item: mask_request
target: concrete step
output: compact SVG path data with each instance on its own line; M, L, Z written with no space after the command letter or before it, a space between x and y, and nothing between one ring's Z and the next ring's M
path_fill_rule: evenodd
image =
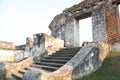
M18 80L12 77L8 77L4 79L7 80Z
M57 53L72 53L70 54L78 52L80 50L61 50L54 52ZM54 53L53 52L53 54L54 54Z
M45 65L46 66L47 65L53 67L60 67L64 65L64 64L59 63L55 62L57 63L52 63L48 62L50 63L46 62L37 62L34 64L41 65Z
M22 74L26 74L24 73L28 71L24 69L25 70L23 70L18 71L18 73Z
M17 80L22 80L23 74L18 73L14 73L13 75L12 73L12 77L13 77Z
M32 69L30 68L32 67L26 67L23 69L28 70Z
M80 50L82 48L80 47L73 47L69 48L63 48L58 51L63 51L70 50L68 51L76 50Z
M31 65L31 67L26 67L25 70L38 70L39 72L40 69Z
M43 58L45 59L50 59L63 60L70 60L72 58L70 57L61 57L57 56L53 57L55 56L48 57L50 56Z
M52 54L75 54L79 51L55 51L57 52Z
M66 56L71 55L75 55L75 52L74 54L72 53L58 53L60 54L57 53L55 54L51 54L54 55L62 55Z
M64 64L69 60L62 60L50 59L42 59L41 62L45 62L52 63L59 63Z
M32 64L31 67L41 68L42 69L49 72L57 70L59 67L53 67L46 65L40 65Z
M50 71L48 72L53 71L54 71L58 69L70 60L80 49L80 47L76 47L78 48L69 48L61 49L55 53L51 54L53 55L48 55L48 56L43 58L42 60L38 61L32 65L31 66L31 67L40 68L46 71Z
M54 55L49 55L49 57L72 57L76 54L52 54Z

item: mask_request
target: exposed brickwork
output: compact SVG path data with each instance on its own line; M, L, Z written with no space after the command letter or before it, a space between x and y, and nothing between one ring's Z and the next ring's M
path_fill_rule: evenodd
M87 8L97 5L98 2L105 1L103 0L87 0L80 2L80 3L69 8L64 10L63 12L68 13L68 12L73 13L77 12L75 11L83 10L83 8Z
M119 26L120 28L119 22L119 18L118 5L117 4L113 4L111 3L106 6L105 7L105 21L106 19L105 23L106 21L106 26L107 38L107 42L110 43L114 44L116 42L113 41L113 37L114 38L119 35Z

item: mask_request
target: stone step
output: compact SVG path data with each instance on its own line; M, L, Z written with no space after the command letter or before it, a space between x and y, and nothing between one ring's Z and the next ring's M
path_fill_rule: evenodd
M73 53L67 52L69 53L61 53L51 54L54 55L65 55L63 56L71 55L75 55L77 53Z
M79 51L55 51L57 52L52 54L75 54Z
M13 77L17 80L22 80L23 74L17 73L13 74L12 73L12 77Z
M64 65L64 64L59 63L55 62L57 63L52 63L48 62L50 63L46 62L36 62L35 64L39 65L43 65L48 66L46 65L53 67L60 67Z
M24 73L28 71L26 70L22 70L18 71L18 73L22 74L26 74Z
M50 56L43 58L45 59L50 59L63 60L70 60L72 58L70 57L61 57L57 56L53 57L55 56L48 57Z
M7 78L4 79L7 80L18 80L12 77L9 78L8 76Z
M62 60L50 59L42 59L41 62L45 62L52 63L59 63L64 64L69 60Z
M32 69L30 68L32 67L26 67L23 69L28 70Z
M51 54L53 55L48 55L48 56L43 58L42 60L38 61L32 65L30 66L32 67L39 68L49 72L52 71L54 71L58 69L70 60L80 49L80 47L76 48L67 48L61 49L55 53Z
M31 65L31 67L26 67L25 70L38 70L39 72L40 69L35 67Z
M56 51L56 53L59 52L75 52L80 50L58 50L60 51Z
M69 47L67 48L63 48L59 50L77 50L81 48L82 47Z
M67 50L76 49L80 49L82 47L66 47L59 50L65 50L63 49Z
M49 72L57 70L59 67L53 67L46 65L40 65L32 64L31 67L41 68L42 69L46 71L51 71Z
M49 57L72 57L76 54L52 54L54 55L49 55Z

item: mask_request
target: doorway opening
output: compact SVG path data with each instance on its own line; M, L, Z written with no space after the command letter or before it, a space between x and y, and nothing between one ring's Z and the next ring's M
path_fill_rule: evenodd
M79 20L79 27L80 31L79 29L80 39L80 46L82 46L82 43L85 42L92 42L93 40L92 26L92 17L90 17L83 19Z

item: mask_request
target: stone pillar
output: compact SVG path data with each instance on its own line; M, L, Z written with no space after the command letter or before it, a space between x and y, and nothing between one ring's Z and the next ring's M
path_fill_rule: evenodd
M45 39L43 33L38 33L40 34L34 34L33 37L33 42L32 55L34 55L36 51L37 50L41 48L45 48Z
M65 47L73 47L74 45L74 41L75 43L74 38L74 18L69 18L68 17L66 26L65 31Z
M4 80L7 70L6 71L5 64L2 62L0 62L0 80Z
M73 17L69 18L68 17L67 23L65 29L65 47L73 47L80 46L80 41L79 28L79 20L78 20Z
M24 54L24 58L32 56L31 52L32 46L32 39L29 37L27 37L26 40L26 45Z
M120 33L120 28L119 24L120 26L119 21L119 13L118 6L119 5L110 3L108 4L104 7L105 12L105 16L106 28L107 38L107 42L111 44L112 42L114 45L113 39L119 35Z
M75 32L74 33L75 45L73 46L80 46L80 31L79 20L77 18L75 21L74 30Z
M100 42L98 41L102 42L106 42L106 29L104 16L104 12L103 7L97 9L93 11L92 12L92 27L93 31L92 29L93 33L93 42Z

